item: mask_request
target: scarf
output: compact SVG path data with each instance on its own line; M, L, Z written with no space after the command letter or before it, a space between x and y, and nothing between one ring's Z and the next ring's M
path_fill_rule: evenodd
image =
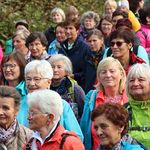
M16 119L15 119L11 126L6 130L5 129L0 127L0 140L1 142L5 142L9 140L14 134L16 130L17 124L17 123Z

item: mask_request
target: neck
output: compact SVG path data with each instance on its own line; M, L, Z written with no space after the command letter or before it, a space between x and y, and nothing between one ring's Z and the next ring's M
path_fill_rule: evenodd
M52 86L55 87L59 86L64 79L65 77L61 79L53 79L52 82Z
M110 97L113 98L119 95L120 95L119 92L118 88L119 90L119 86L117 87L113 88L115 87L110 87L104 88L105 94L106 97Z
M133 96L133 99L137 101L145 101L150 100L150 92L149 94L141 95L137 95Z
M25 56L26 56L29 51L28 48L23 48L25 49L22 49L21 53Z
M75 42L77 38L77 34L75 37L68 39L68 42L71 44Z
M8 81L8 85L12 87L16 87L19 83L19 80L14 80L12 81Z

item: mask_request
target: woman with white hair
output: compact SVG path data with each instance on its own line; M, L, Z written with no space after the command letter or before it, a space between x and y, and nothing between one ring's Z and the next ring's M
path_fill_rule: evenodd
M149 149L150 149L150 125L150 68L148 65L144 64L137 64L133 66L132 66L128 74L127 81L127 91L129 99L129 104L128 102L125 106L127 107L129 114L129 132L132 136L133 137L142 143Z
M60 94L62 98L66 100L70 105L74 112L76 117L79 120L81 118L83 110L84 102L84 98L85 94L82 88L78 85L76 81L70 77L72 74L72 64L69 58L61 54L57 54L50 57L50 63L53 69L53 75L51 87L50 89L54 90L55 91Z
M50 89L51 84L53 75L53 70L50 64L50 63L45 60L34 60L27 64L25 68L25 79L28 93L31 93L37 90L42 89ZM76 132L77 136L78 134L83 141L83 135L79 125L73 112L71 108L68 103L64 100L62 100L63 106L63 112L61 116L60 123L66 130L72 131ZM26 120L27 122L27 118L26 116Z
M43 90L38 90L33 92L28 95L28 103L29 107L28 120L29 120L30 128L35 131L31 139L28 143L24 149L24 150L28 149L29 150L35 150L40 149L44 150L53 149L60 149L60 145L64 150L71 149L73 149L84 150L84 146L80 140L75 133L67 131L59 124L59 121L62 114L63 110L62 100L59 94L58 94L54 91L47 89ZM63 139L65 138L65 135L69 135L68 136L65 142L64 140L63 146L62 143Z

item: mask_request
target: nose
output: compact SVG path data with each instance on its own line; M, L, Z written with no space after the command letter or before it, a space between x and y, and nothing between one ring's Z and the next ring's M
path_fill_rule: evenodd
M100 127L96 130L96 134L99 136L101 136L103 133L101 128Z
M138 79L135 79L134 81L134 85L139 85L139 83Z
M108 77L112 76L111 75L111 74L108 70L106 73L107 78Z
M0 107L0 115L4 114L3 113L3 111Z

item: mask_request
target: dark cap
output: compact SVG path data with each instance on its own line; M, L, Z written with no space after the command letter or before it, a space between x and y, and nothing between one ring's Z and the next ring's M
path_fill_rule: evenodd
M29 26L26 20L18 20L15 25L16 28L18 25L22 25L26 27L28 30Z

